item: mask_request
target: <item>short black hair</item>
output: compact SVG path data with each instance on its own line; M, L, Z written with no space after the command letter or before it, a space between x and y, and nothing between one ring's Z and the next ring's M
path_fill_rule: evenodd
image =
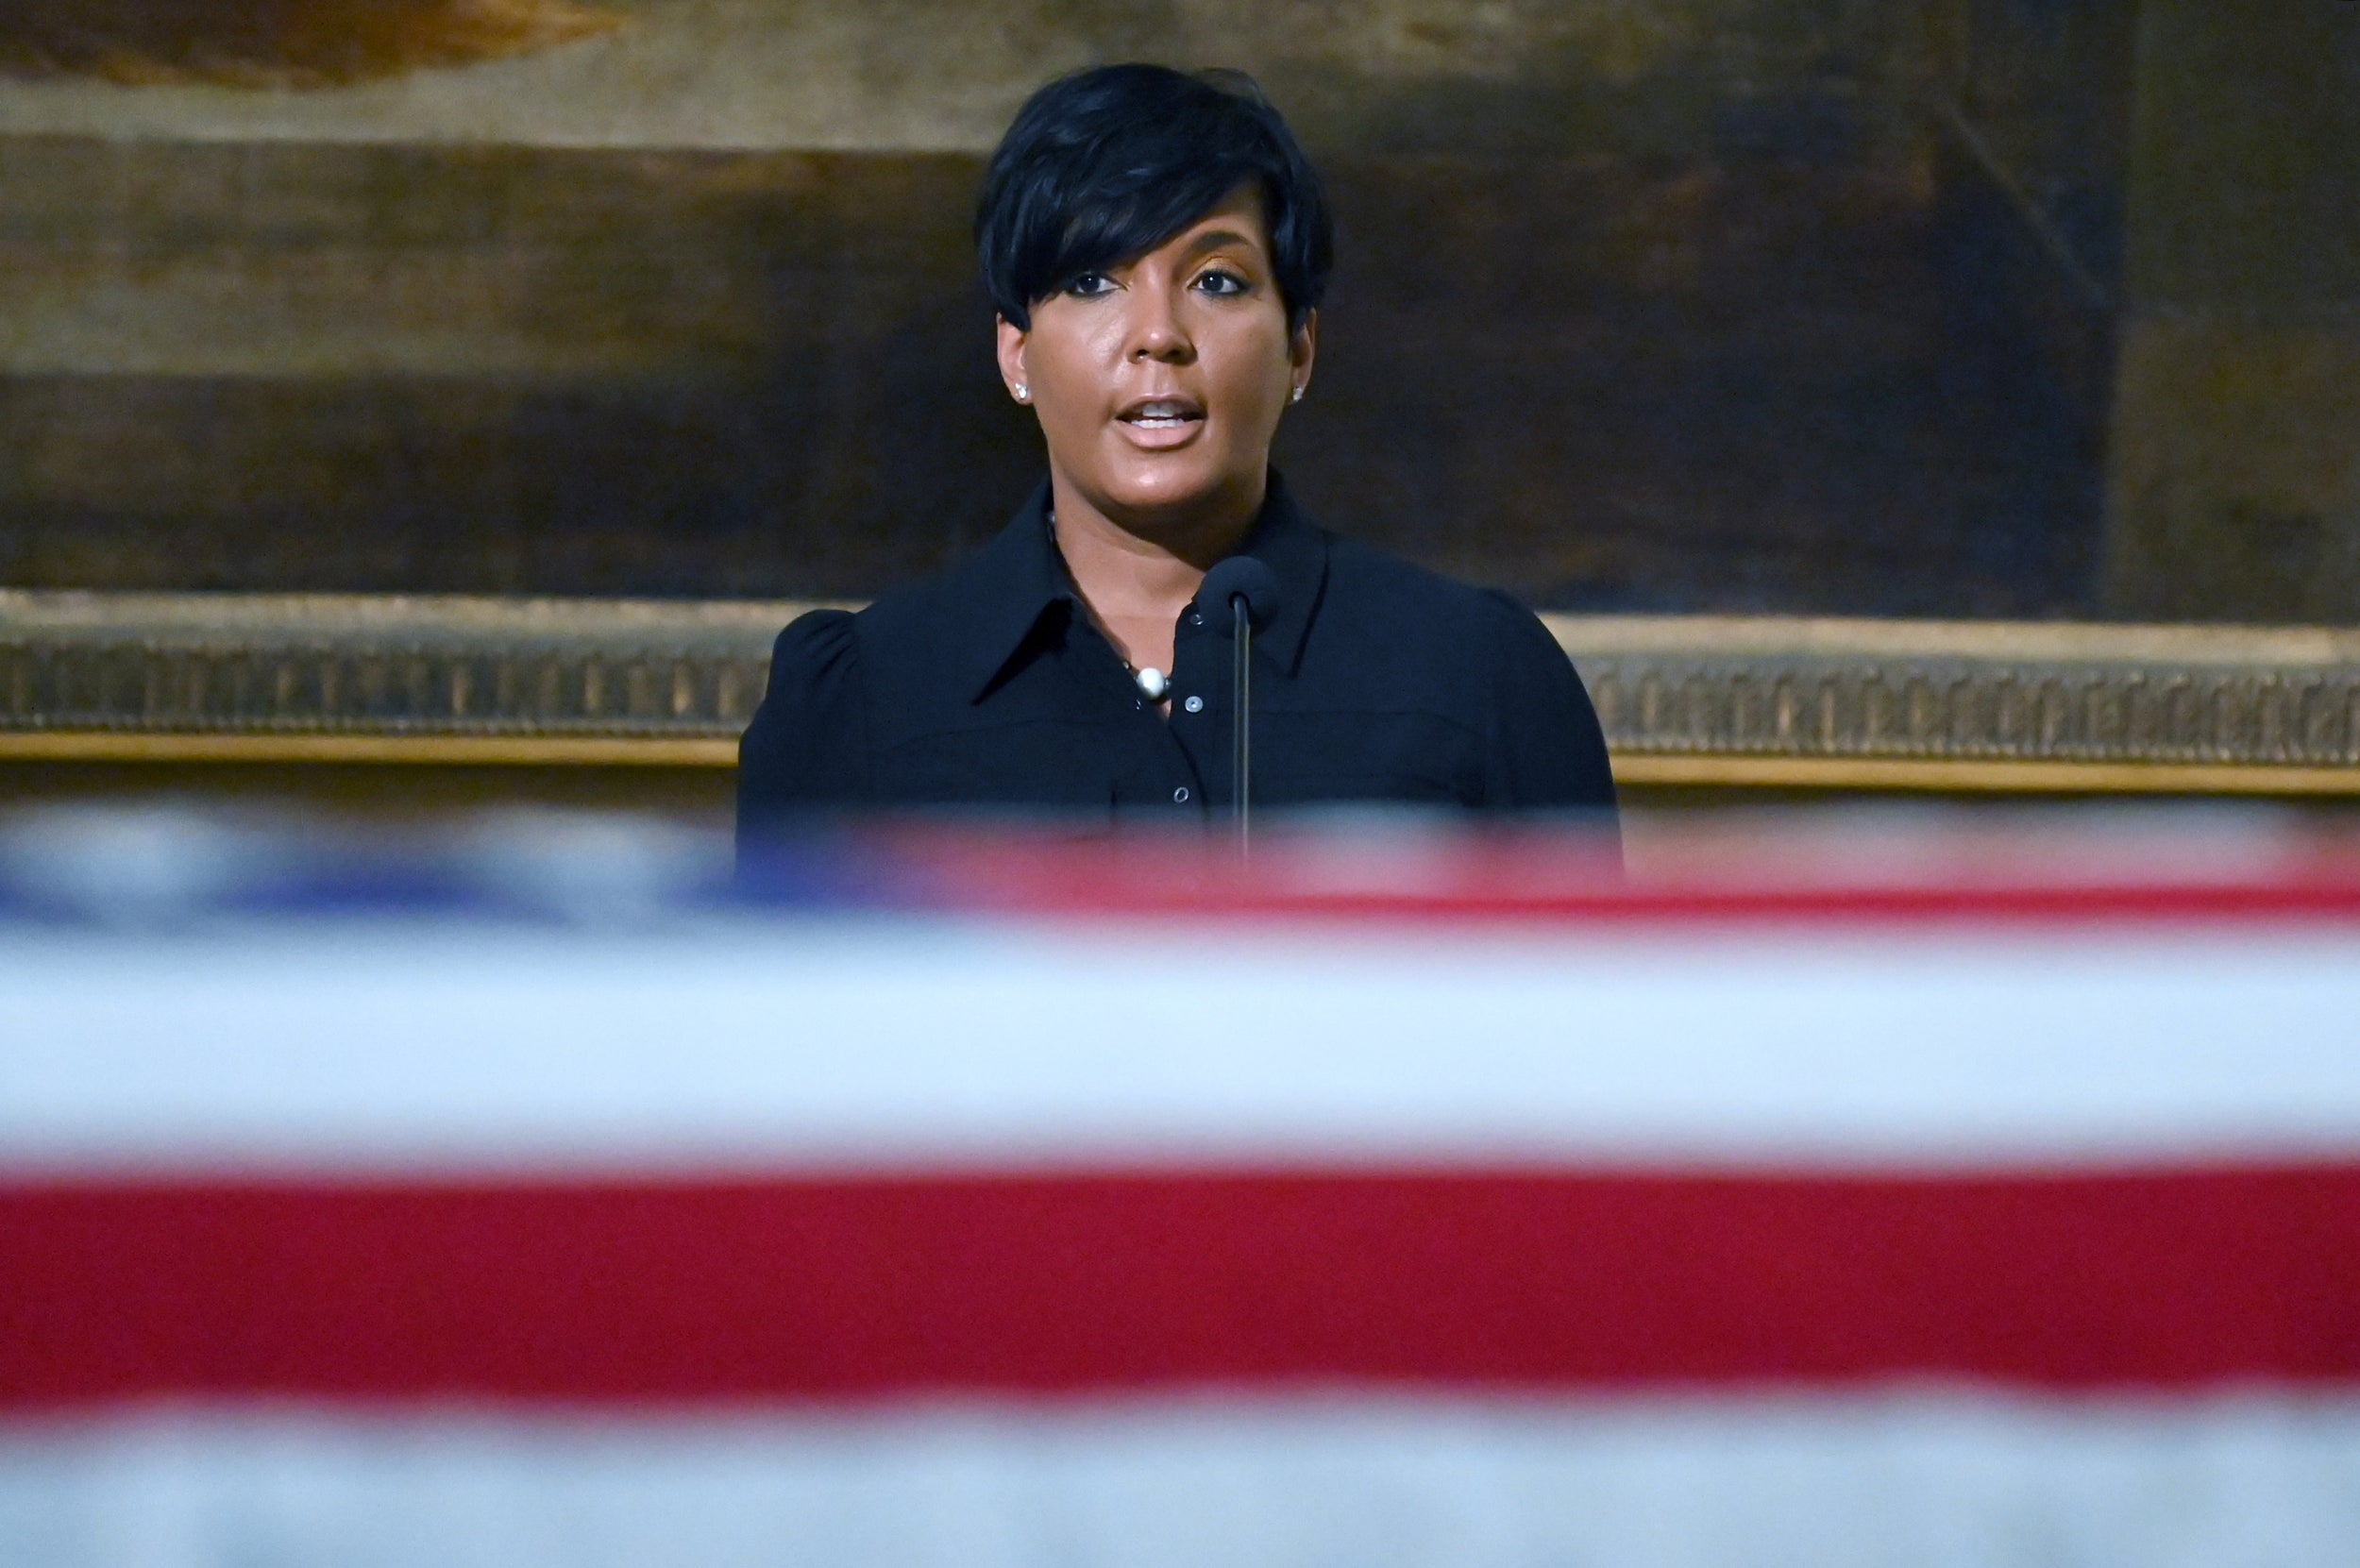
M1134 63L1087 69L1056 78L1036 92L1020 109L991 159L974 228L985 285L1002 317L1028 329L1031 306L1083 272L1143 254L1188 228L1241 183L1256 182L1261 191L1278 288L1293 330L1321 301L1332 262L1333 227L1322 182L1279 114L1250 77L1238 71L1184 72L1158 65Z

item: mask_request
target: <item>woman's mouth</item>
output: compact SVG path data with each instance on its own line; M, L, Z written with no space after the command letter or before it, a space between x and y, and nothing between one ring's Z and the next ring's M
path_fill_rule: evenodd
M1122 422L1146 430L1175 430L1203 419L1202 408L1190 399L1144 399L1126 407L1118 416Z
M1205 420L1203 406L1184 396L1138 399L1118 412L1117 419L1134 444L1153 450L1182 445L1191 441Z

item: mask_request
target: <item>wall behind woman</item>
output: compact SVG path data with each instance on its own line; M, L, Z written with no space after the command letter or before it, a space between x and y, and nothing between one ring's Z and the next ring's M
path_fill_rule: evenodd
M981 539L1037 470L1037 438L999 394L965 228L981 158L1025 91L1055 70L1123 57L1241 65L1262 77L1334 180L1344 243L1316 386L1281 443L1298 487L1337 524L1551 606L1958 615L2081 614L2095 610L2132 0L1342 0L1313 6L804 0L406 0L347 10L304 7L228 34L187 0L103 0L66 25L39 6L0 22L0 580L22 585L781 595L868 594Z

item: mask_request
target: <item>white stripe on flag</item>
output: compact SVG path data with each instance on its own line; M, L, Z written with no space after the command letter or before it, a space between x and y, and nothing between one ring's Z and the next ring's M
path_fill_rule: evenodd
M725 1163L1010 1165L1347 1159L2006 1164L2349 1154L2360 1145L2360 948L2343 929L2276 927L1729 934L1365 928L1323 937L1280 926L1017 927L877 920L838 925L750 920L639 936L381 924L176 936L26 936L0 956L0 1169L228 1165L614 1167Z
M179 1411L0 1428L0 1555L13 1568L167 1568L332 1563L341 1568L1022 1568L1104 1564L1110 1568L1518 1568L1591 1563L1652 1568L2325 1568L2360 1561L2360 1401L2240 1398L2172 1403L2029 1401L1923 1391L1913 1394L1570 1405L1321 1399L915 1409L868 1414L635 1419Z

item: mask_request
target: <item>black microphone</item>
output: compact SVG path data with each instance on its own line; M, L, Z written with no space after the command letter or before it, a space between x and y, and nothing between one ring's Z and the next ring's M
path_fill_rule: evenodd
M1238 846L1241 858L1250 849L1251 648L1255 628L1268 624L1276 612L1282 593L1276 574L1265 563L1249 555L1236 555L1219 562L1206 573L1195 600L1221 632L1233 638L1233 720L1232 795Z

